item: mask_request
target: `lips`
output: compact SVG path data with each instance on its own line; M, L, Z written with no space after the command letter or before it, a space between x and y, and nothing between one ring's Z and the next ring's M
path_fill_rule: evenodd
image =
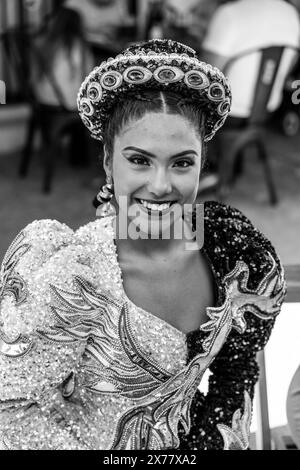
M141 199L135 199L140 206L147 211L148 214L161 214L167 212L170 208L176 201L152 201Z

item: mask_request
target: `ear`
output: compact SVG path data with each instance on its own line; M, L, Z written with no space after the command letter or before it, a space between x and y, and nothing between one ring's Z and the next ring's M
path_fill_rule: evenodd
M106 175L112 177L112 159L107 150L106 146L104 146L103 153L104 151L103 161L103 165Z

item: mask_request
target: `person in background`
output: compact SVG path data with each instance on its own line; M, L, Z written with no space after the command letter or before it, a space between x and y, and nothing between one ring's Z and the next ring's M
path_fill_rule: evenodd
M265 47L286 45L287 49L284 53L268 106L270 112L275 111L281 103L283 83L288 70L296 59L296 52L292 49L300 46L300 27L298 14L295 8L283 0L239 0L224 4L217 9L213 16L203 43L203 51L202 58L224 71L226 65L232 58L245 52ZM232 87L233 99L230 117L242 119L249 118L256 80L258 72L260 55L257 51L245 57L238 60L226 73ZM228 126L233 121L229 118Z
M96 56L97 54L97 48L103 48L109 51L111 48L111 53L117 50L122 46L119 44L122 40L118 34L118 29L127 25L132 25L132 20L128 11L128 6L126 0L87 0L83 2L82 0L66 0L65 6L77 12L81 15L87 39L95 48Z
M163 0L164 24L164 37L184 42L194 49L199 53L201 52L202 43L205 37L210 20L220 1L221 0L185 0L184 2L180 0Z
M163 4L161 0L157 0L148 3L147 8L146 20L145 31L145 39L162 39L164 36L164 15Z
M61 7L50 21L45 33L37 39L33 51L32 80L36 98L40 104L47 107L46 120L45 126L50 126L58 117L59 113L68 111L73 112L77 109L76 99L79 87L83 79L94 64L92 55L87 44L80 15L71 9ZM82 162L86 151L86 134L83 130L79 120L72 121L69 131L71 136L70 155L72 163L76 164Z
M62 7L50 21L46 32L36 41L36 48L37 56L34 63L34 85L39 101L44 104L59 106L63 102L64 107L73 111L77 109L76 100L79 87L88 70L93 66L93 60L87 44L80 15L76 12L70 9ZM48 59L43 60L44 56Z
M300 27L298 13L294 7L283 0L238 0L224 3L217 8L211 19L202 47L201 59L217 67L225 73L231 83L233 99L231 111L226 123L224 129L239 129L246 125L252 109L256 82L259 71L261 53L255 51L263 47L280 46L286 46L287 50L284 51L267 108L270 114L279 108L282 100L284 84L287 74L295 62L298 53L293 49L299 47L300 41ZM208 158L211 173L205 176L200 185L200 191L217 185L219 180L217 172L219 155L219 140L218 138L210 149L210 154ZM229 68L225 68L230 60L237 56L249 51L254 51L236 61ZM234 172L238 173L242 170L235 168Z

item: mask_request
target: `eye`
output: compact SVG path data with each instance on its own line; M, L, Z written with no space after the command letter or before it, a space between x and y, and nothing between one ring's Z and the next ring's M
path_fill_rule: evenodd
M127 159L135 165L141 166L145 166L149 165L149 162L147 158L141 155L135 155Z
M174 165L180 168L187 168L194 165L194 161L193 160L185 159L184 160L180 160L176 162L175 163Z

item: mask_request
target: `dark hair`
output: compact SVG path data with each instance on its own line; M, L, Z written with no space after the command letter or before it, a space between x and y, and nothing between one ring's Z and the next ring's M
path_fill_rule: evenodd
M86 42L82 19L79 13L69 8L61 7L50 20L47 28L39 44L39 48L47 57L47 61L45 63L47 69L51 71L54 59L58 50L63 48L67 53L70 58L71 56L71 52L75 43L78 42L84 47Z
M104 132L104 139L103 143L109 156L113 156L114 142L115 136L119 134L124 125L134 120L140 119L148 113L156 113L163 112L167 114L178 115L185 117L199 134L202 141L203 149L202 168L205 158L205 147L203 139L205 130L205 116L198 104L196 106L191 98L185 98L173 92L156 90L144 90L137 93L132 92L132 94L128 93L119 101L113 109Z

